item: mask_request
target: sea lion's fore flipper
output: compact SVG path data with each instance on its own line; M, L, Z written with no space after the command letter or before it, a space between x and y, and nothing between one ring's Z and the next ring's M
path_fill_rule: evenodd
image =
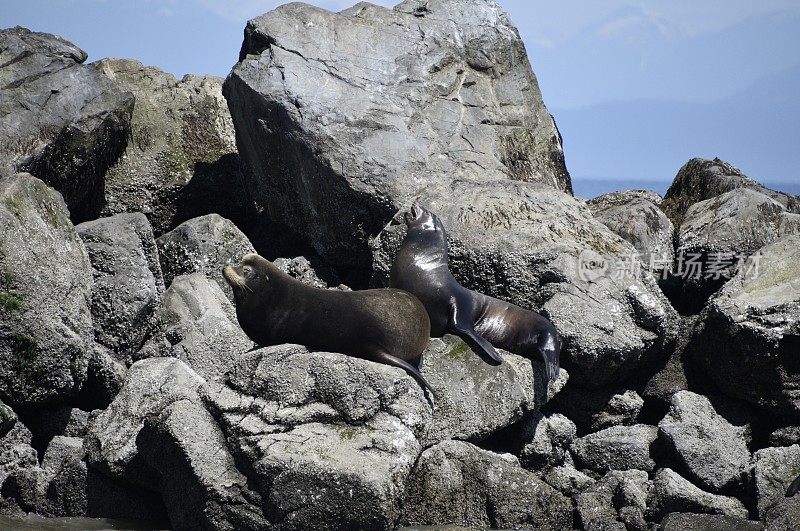
M800 492L800 476L798 476L790 485L787 490L785 496L790 497L794 496L796 493Z
M425 379L418 369L408 362L397 357L382 351L380 351L375 356L374 361L401 368L403 369L419 383L423 390L429 390L435 397L435 393L433 389Z
M537 346L542 355L545 364L548 380L554 381L559 377L561 340L558 334L555 330L545 330L540 333L537 342Z
M466 317L466 312L462 312L458 311L457 303L453 302L452 307L451 325L455 334L464 340L471 349L481 356L488 362L497 365L502 364L503 360L490 342L481 336L475 331L473 322Z

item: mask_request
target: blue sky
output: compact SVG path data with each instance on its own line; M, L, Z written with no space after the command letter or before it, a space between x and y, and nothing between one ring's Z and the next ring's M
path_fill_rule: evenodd
M686 160L695 156L724 158L759 181L800 194L800 62L800 3L796 0L695 0L564 0L559 2L532 0L499 0L520 29L547 105L557 120L563 136L567 164L579 193L619 187L648 180L661 192ZM106 57L132 57L180 76L186 73L226 75L237 59L245 21L283 3L271 0L2 0L0 27L18 25L63 35L88 52L90 61ZM354 2L316 0L309 2L335 11ZM595 186L583 185L595 179Z

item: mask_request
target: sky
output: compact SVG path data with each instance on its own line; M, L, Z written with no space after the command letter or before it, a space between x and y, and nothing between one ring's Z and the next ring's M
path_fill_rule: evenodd
M589 196L599 192L648 184L662 194L679 169L691 157L719 157L735 165L750 176L773 187L800 194L800 68L800 0L572 0L499 0L519 29L547 106L562 132L566 160L578 195ZM106 57L133 58L180 76L186 73L226 76L237 59L245 22L283 3L275 0L0 0L0 28L18 25L63 36L87 51L90 61ZM310 0L312 4L334 11L349 7L354 1ZM376 1L389 7L394 2Z

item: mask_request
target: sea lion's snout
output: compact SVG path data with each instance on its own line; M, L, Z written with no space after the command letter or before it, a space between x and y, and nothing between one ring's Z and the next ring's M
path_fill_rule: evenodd
M232 265L227 265L222 268L222 272L223 276L230 286L234 287L236 284L236 278L238 276L235 270Z

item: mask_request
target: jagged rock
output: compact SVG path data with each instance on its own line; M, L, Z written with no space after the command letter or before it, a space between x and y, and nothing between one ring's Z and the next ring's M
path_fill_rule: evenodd
M154 318L149 340L135 356L137 360L145 358L167 356L180 359L206 380L222 380L235 361L237 355L252 348L253 344L239 326L234 308L217 283L200 273L177 276L164 294L162 303Z
M800 373L796 370L800 348L800 235L785 237L761 249L707 305L687 347L687 354L700 364L710 379L725 393L757 405L775 414L800 416L800 397L797 392L800 381Z
M306 258L301 256L293 258L286 258L280 257L274 260L273 264L285 273L292 277L297 279L306 284L319 288L326 288L335 287L338 289L350 289L340 283L336 273L328 268L321 268L324 279L320 277L320 274L311 262Z
M91 308L96 341L110 350L116 360L130 365L132 354L142 345L149 321L158 305L164 288L158 254L151 227L145 216L141 213L123 214L82 223L76 229L88 252L93 271L94 279Z
M673 237L674 229L670 220L658 206L661 202L661 197L656 193L643 190L631 190L623 192L613 192L596 197L586 202L595 218L614 232L632 244L637 252L643 265L655 273L671 267L674 256Z
M544 481L567 496L573 497L595 484L595 480L589 476L579 471L572 466L568 465L558 466L549 469L543 476Z
M13 426L7 433L0 437L0 487L4 484L8 476L20 469L28 469L38 467L37 451L32 447L32 434L21 422L16 421Z
M188 75L178 81L172 75L134 60L122 59L105 59L91 65L101 74L135 95L129 144L124 154L106 173L104 215L138 211L146 214L156 234L160 235L189 219L211 213L217 213L244 228L256 211L246 193L236 151L233 124L222 93L222 78Z
M88 505L87 492L87 469L84 460L83 438L59 436L55 436L49 445L42 461L46 484L41 503L37 508L37 513L52 516L82 516L86 514Z
M544 416L540 413L536 413L527 421L522 438L522 448L519 455L521 463L525 468L536 469L563 464L565 460L569 458L569 448L576 435L577 429L574 423L563 415L556 413Z
M454 336L447 335L441 339L433 339L423 354L421 372L436 392L436 405L431 422L423 438L425 446L449 439L466 440L476 442L501 429L523 418L527 413L535 411L565 384L568 376L566 371L562 371L558 380L548 387L543 365L510 353L503 352L504 363L499 366L488 365L461 340Z
M0 437L4 436L11 430L18 420L16 413L11 408L1 401L0 402Z
M229 299L233 302L233 293L222 275L222 268L226 265L239 263L244 254L255 253L255 249L245 235L230 221L216 214L210 214L186 221L171 231L158 238L157 242L165 284L169 286L176 276L197 272L201 272L218 283Z
M646 503L651 486L646 472L639 470L631 470L621 471L611 470L602 479L577 496L576 507L583 529L588 531L611 530L617 531L634 530L644 531L648 527L645 521Z
M781 203L759 192L745 188L733 190L691 206L686 213L677 235L676 250L681 271L677 271L681 284L679 288L669 288L665 290L678 308L691 313L698 313L710 295L717 291L735 272L741 261L762 247L786 235L800 233L800 214L790 214Z
M679 171L670 187L665 194L661 207L670 218L675 226L679 227L687 210L695 203L721 195L734 189L743 188L754 190L770 197L785 206L789 212L800 213L800 202L796 197L767 189L745 175L739 170L728 163L717 158L710 160L696 158L688 161Z
M697 487L669 468L662 468L655 473L653 480L653 485L647 502L648 512L651 518L657 521L666 514L676 512L685 512L727 515L747 519L748 511L738 499L706 492Z
M561 412L575 422L582 432L592 432L618 425L630 425L635 423L643 405L643 399L633 390L621 388L588 389L575 386L567 386L562 392L555 396L549 408Z
M74 407L64 406L56 408L42 407L26 413L25 424L31 431L33 435L33 445L41 451L48 447L49 443L54 437L59 436L82 438L87 434L90 413Z
M660 531L761 531L765 528L762 523L737 517L722 515L714 515L687 513L669 513L661 522Z
M755 452L752 459L752 479L757 502L759 516L763 518L770 508L783 498L789 485L800 473L800 444L786 447L771 447L762 449Z
M107 407L122 387L127 371L127 365L117 360L109 349L95 342L95 344L88 362L87 377L81 392L81 397L84 403L89 404L94 408L101 409Z
M721 414L727 404L721 404L717 407L707 397L687 391L681 391L673 395L669 412L659 424L659 432L667 448L681 465L687 476L705 489L716 492L738 484L747 468L751 457L748 445L750 438L750 425L745 415L729 419Z
M87 363L93 344L90 306L92 282L91 266L86 251L69 218L67 209L61 196L38 179L25 173L0 181L0 398L12 405L31 405L61 400L77 393L86 377Z
M496 454L463 442L445 441L424 451L420 457L412 476L402 522L407 525L451 525L482 528L533 528L547 530L569 529L572 524L572 507L570 501L533 474L521 468L516 458L509 454Z
M765 531L791 531L795 530L800 519L800 496L796 495L790 498L784 498L777 501L766 513L764 519L766 524Z
M791 446L796 444L800 444L800 426L787 426L774 430L769 437L769 446Z
M99 212L105 171L124 150L130 130L130 116L134 100L133 95L97 73L91 66L81 64L87 59L86 53L65 39L45 33L32 32L21 27L0 30L0 89L3 93L0 108L0 175L28 171L62 193L74 222L93 218Z
M614 426L585 436L577 439L572 443L571 449L578 462L595 471L604 472L611 470L624 470L635 469L647 471L652 471L655 465L650 453L650 448L656 440L658 435L658 430L653 426L638 424L631 426Z
M486 182L502 180L537 181L571 193L558 131L545 106L518 33L506 13L492 1L436 0L423 3L409 0L391 10L364 2L337 14L304 4L287 4L248 22L239 61L222 87L236 127L237 143L253 198L276 220L296 229L322 256L337 266L364 267L370 263L369 243L400 207L430 184L470 179ZM354 55L343 50L360 48L369 41L371 53ZM386 39L385 28L391 28L391 39Z

